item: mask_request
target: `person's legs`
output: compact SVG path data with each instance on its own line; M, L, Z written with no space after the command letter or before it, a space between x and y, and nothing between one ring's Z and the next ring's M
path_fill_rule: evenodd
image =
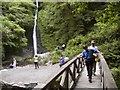
M95 73L93 73L95 76L96 68L96 61L94 61L93 64L93 72Z
M89 82L92 83L91 78L92 80L92 75L91 74L92 68L90 64L90 61L86 61L86 65L87 71L88 72Z
M39 65L37 61L37 68L39 68Z
M90 61L89 69L90 75L91 80L92 78L92 73L93 63L94 62Z
M88 77L89 75L89 62L88 61L84 62L86 63L87 75Z
M37 64L38 63L34 62L35 66L35 69L37 69Z
M93 64L93 60L90 60L89 67L89 82L92 83L92 74Z

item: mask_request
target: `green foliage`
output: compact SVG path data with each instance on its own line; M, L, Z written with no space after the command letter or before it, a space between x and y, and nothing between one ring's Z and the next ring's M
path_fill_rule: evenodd
M39 55L38 57L38 61L41 61L41 57Z
M108 63L110 68L116 67L117 69L120 65L119 62L120 64L120 54L119 56L120 53L119 48L120 50L119 44L120 46L120 42L115 40L112 41L114 42L109 42L111 43L106 42L99 47L102 52L103 50L103 53Z
M119 2L117 3L113 2L115 3L107 3L105 9L98 12L97 13L98 18L97 16L96 19L97 23L95 24L94 33L95 33L94 36L96 40L97 38L99 45L100 43L99 49L100 47L100 50L104 53L105 57L108 61L108 63L110 67L110 68L115 67L117 67L117 69L120 65L119 66L120 55L119 57L120 53L119 51L120 47L120 38L118 37L120 34L120 29L119 31L120 27L119 25L120 21L120 17L119 15L120 9L119 11L120 5L119 7L120 3Z
M90 41L93 39L95 39L97 41L97 45L102 52L104 53L105 57L109 64L110 68L119 66L119 53L120 55L119 48L119 42L120 38L117 36L120 36L120 30L119 32L120 26L119 27L120 19L120 14L119 16L120 9L119 2L107 3L77 3L71 2L69 3L44 3L43 2L41 11L39 13L39 26L41 33L41 37L43 46L47 48L48 50L52 50L58 45L62 45L64 42L67 46L67 48L65 50L65 54L70 58L82 52L82 45L85 44L90 45ZM59 57L54 60L57 61L60 56L56 54L54 57Z
M4 47L6 45L10 47L20 48L26 46L27 46L27 40L25 36L25 30L23 29L18 25L13 22L8 20L7 18L3 17L0 19L0 23L2 23L2 27L1 25L0 30L2 30L2 43Z
M70 39L74 38L79 35L79 34L83 32L84 29L82 20L79 20L83 17L81 17L75 13L73 12L77 11L75 9L76 6L74 4L70 3L43 3L42 6L43 4L42 8L39 13L39 18L38 23L39 21L39 26L41 34L41 40L44 47L51 51L52 50L58 45L62 45L64 43L66 44ZM79 8L85 5L83 4L79 4L82 6L78 7ZM83 10L85 9L81 10L81 13Z
M61 55L62 57L62 53L59 49L58 51L54 51L53 54L50 55L51 58L50 59L52 60L52 64L58 63L60 59Z
M14 2L9 2L11 3L6 2L2 2L2 11L4 16L9 17L7 18L11 21L13 21L17 24L18 24L23 28L28 27L28 26L32 28L33 26L33 20L34 16L33 15L35 11L34 8L35 10L35 5L31 2L18 2L20 3Z
M13 54L13 53L16 54L13 52L20 53L22 49L22 48L28 45L28 41L29 41L28 39L30 38L28 34L31 34L28 32L32 32L33 28L33 24L34 20L33 20L34 18L35 6L33 2L0 2L2 11L0 14L1 14L0 23L1 23L0 28L0 29L2 32L2 37L3 53L1 54L7 58L8 56ZM7 56L5 56L6 54Z
M82 51L82 46L83 44L82 43L84 39L84 37L83 36L79 36L75 38L70 40L69 41L67 45L67 48L65 49L65 53L70 59L76 55L81 53Z
M120 68L113 68L112 71L113 76L119 89L120 89Z

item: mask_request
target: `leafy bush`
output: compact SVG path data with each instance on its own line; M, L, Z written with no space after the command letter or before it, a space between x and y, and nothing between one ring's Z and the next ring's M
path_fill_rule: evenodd
M60 59L60 58L62 55L61 51L57 50L59 51L54 51L53 54L50 55L51 58L50 59L52 62L52 64L58 63Z
M83 36L79 36L75 38L70 40L69 41L67 44L67 48L65 49L65 53L70 59L77 55L78 54L80 54L81 53L83 49L82 49L84 37Z
M118 87L120 90L120 67L118 68L112 68L112 73Z
M3 41L2 39L3 44L2 42L3 46L7 46L16 48L20 48L26 46L27 46L27 40L25 36L25 30L23 29L18 25L13 22L8 20L8 19L3 16L0 20L0 23L2 23L2 27L0 27L1 29L0 30L2 30L2 37Z

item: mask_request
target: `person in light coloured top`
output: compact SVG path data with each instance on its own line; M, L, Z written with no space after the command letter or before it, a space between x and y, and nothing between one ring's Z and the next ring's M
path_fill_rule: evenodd
M64 59L66 63L69 59L69 57L65 56Z
M62 46L62 50L64 51L66 47L66 45L64 43Z
M13 58L13 68L16 68L16 60L17 59Z
M38 56L36 54L34 57L34 61L35 69L39 68L38 61Z
M92 49L96 51L97 51L96 56L99 51L97 46L95 46L95 40L92 40L91 42L91 46L88 47L88 49ZM93 74L96 75L95 73L96 71L96 64L95 57L94 57L93 70Z
M91 46L88 47L88 49L92 49L98 52L99 52L98 48L99 47L95 46L95 40L92 40L91 42Z

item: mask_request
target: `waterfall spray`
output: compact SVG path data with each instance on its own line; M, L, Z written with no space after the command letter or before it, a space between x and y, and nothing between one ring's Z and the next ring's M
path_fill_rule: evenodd
M37 19L38 7L38 0L36 0L36 10L35 14L34 23L33 36L33 43L34 51L34 55L37 55L37 42L36 31L37 23Z

